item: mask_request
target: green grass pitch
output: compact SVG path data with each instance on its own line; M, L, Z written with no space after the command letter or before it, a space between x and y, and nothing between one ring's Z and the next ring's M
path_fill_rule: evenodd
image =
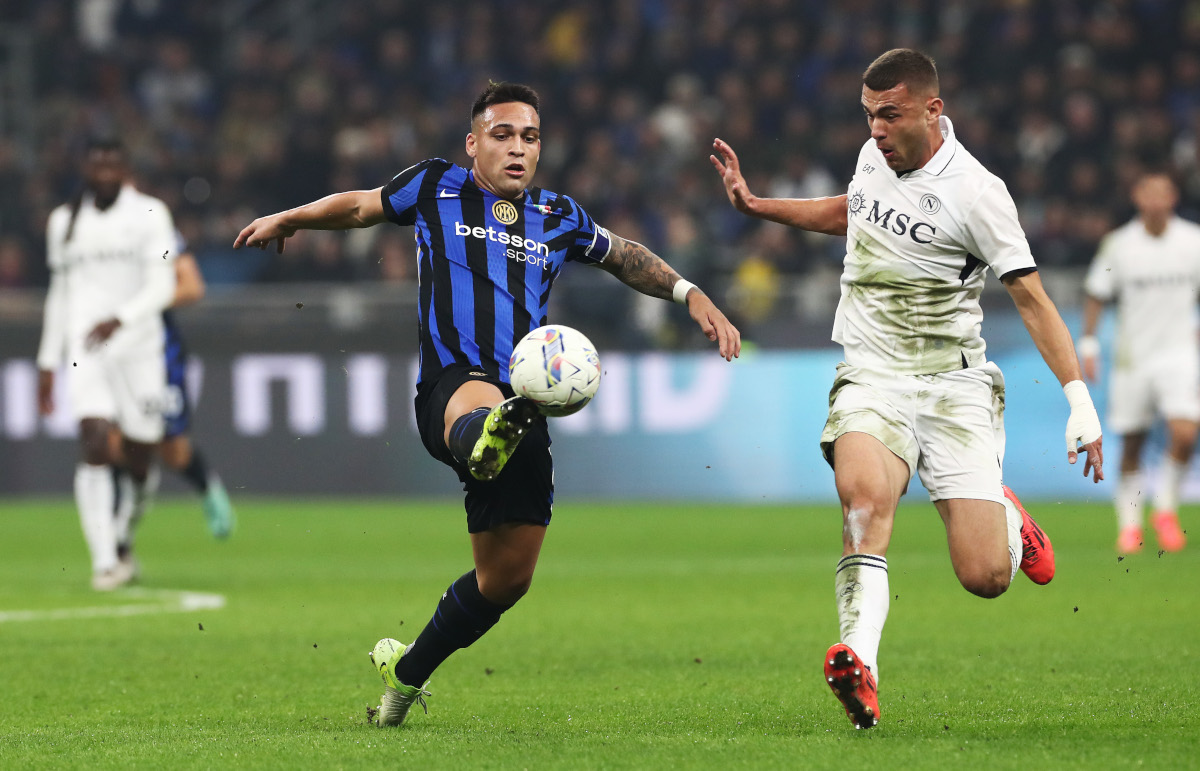
M455 501L240 500L240 529L227 544L209 540L196 502L162 501L143 525L139 544L145 589L175 589L224 595L224 608L79 618L88 609L151 603L137 593L93 594L73 504L64 500L0 503L0 768L862 768L1183 768L1200 766L1200 528L1187 551L1159 556L1154 549L1119 562L1113 551L1114 522L1108 505L1030 505L1058 548L1058 577L1042 589L1020 575L1006 596L987 602L960 589L950 568L939 519L927 502L903 506L889 558L893 599L881 654L881 725L855 732L822 680L821 655L837 639L832 570L840 552L840 517L834 507L559 503L531 592L482 642L455 655L433 676L428 716L417 710L401 730L374 728L365 719L382 688L365 655L380 636L412 641L448 583L470 567L463 513Z

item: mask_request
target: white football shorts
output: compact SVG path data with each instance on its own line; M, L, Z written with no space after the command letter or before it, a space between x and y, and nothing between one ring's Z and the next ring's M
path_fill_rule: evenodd
M1152 361L1114 370L1109 383L1109 428L1118 434L1140 433L1149 430L1159 415L1167 419L1200 420L1200 358L1191 350L1176 356L1161 356Z
M163 411L166 387L165 355L160 347L156 354L111 356L101 352L76 355L67 366L72 410L77 419L102 418L116 423L124 436L137 442L156 443L162 439L164 427Z
M873 436L907 464L910 474L917 472L932 501L962 498L1004 502L1002 490L1004 383L1001 371L990 361L982 366L929 375L907 375L888 373L840 364L831 390L829 416L821 437L821 451L832 466L833 441L847 432L861 432Z

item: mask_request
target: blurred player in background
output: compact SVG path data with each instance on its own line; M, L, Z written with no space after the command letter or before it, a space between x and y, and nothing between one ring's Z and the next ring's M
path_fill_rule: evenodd
M644 294L685 304L694 321L728 361L740 353L740 335L707 296L643 246L605 231L571 198L531 186L541 150L538 95L520 84L491 83L473 103L465 151L474 160L470 170L436 158L412 166L378 189L335 194L298 208L257 219L240 232L233 246L278 247L299 229L348 229L388 222L415 227L418 250L420 372L415 406L422 442L432 456L454 469L465 486L467 519L475 566L446 589L430 622L410 646L385 637L371 654L386 684L378 725L400 725L416 700L423 704L428 677L449 655L481 638L529 589L552 510L553 472L546 422L530 400L513 396L506 363L518 339L546 322L550 287L567 261L597 266Z
M38 359L40 412L50 414L54 409L53 390L56 370L67 367L71 405L80 422L81 461L75 472L75 497L93 565L92 588L106 592L131 581L136 570L131 560L118 559L118 538L114 514L115 488L109 437L112 425L121 433L124 461L132 480L131 498L135 520L148 501L151 458L163 435L163 404L166 379L162 311L171 303L175 286L176 237L171 215L164 202L139 192L129 182L124 150L117 140L95 140L89 143L83 168L84 185L74 199L52 211L47 227L47 259L51 274Z
M1019 568L1041 585L1054 575L1053 552L1048 539L1002 482L1004 384L999 368L985 358L979 299L988 267L1002 279L1041 354L1062 385L1071 408L1066 434L1069 461L1085 452L1084 473L1101 480L1101 428L1093 403L1082 380L1069 332L1044 290L1008 190L957 142L952 123L943 113L934 61L919 52L900 48L883 54L864 72L861 99L872 137L861 149L848 194L822 199L760 199L749 192L732 147L718 139L711 160L723 180L729 200L740 212L816 232L847 236L847 251L832 339L844 346L845 361L838 366L820 447L833 469L844 516L843 555L836 569L835 584L841 639L825 656L825 676L856 728L870 728L879 721L877 653L889 606L887 551L899 500L917 471L944 522L954 571L966 590L989 599L1005 592Z
M1175 215L1179 192L1168 173L1155 172L1142 175L1131 192L1139 216L1108 234L1102 242L1085 280L1084 333L1078 345L1085 376L1092 381L1098 376L1100 344L1095 332L1105 303L1116 302L1117 330L1109 395L1110 427L1122 436L1122 456L1115 498L1118 527L1117 551L1126 554L1141 550L1143 539L1141 454L1157 415L1164 417L1169 438L1154 499L1152 521L1160 547L1168 552L1183 549L1186 540L1177 516L1181 485L1200 429L1200 356L1197 319L1197 296L1200 291L1200 226Z
M189 435L191 412L186 379L187 350L171 309L193 305L204 297L206 286L197 262L179 235L177 248L180 253L175 262L176 287L171 307L162 313L165 336L167 387L164 406L165 429L159 452L164 464L181 475L203 498L203 508L209 530L214 537L223 539L231 535L235 522L235 513L224 486L216 472L210 470L202 452L194 446ZM133 491L133 480L123 465L117 466L117 506L116 513L119 559L132 562L133 532L136 524ZM109 435L113 442L112 454L121 460L119 433L114 431ZM150 488L154 488L157 469L152 466Z

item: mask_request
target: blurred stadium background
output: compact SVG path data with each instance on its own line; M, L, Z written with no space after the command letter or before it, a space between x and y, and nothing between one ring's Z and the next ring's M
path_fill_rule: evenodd
M914 45L936 57L948 113L968 149L1008 183L1051 294L1076 332L1082 274L1102 233L1130 217L1128 183L1146 165L1171 165L1184 185L1184 216L1200 216L1200 2L1157 0L1084 1L658 0L421 3L404 0L0 0L0 458L0 494L67 493L75 452L70 414L37 418L34 363L46 276L42 238L47 214L74 191L82 142L92 131L118 132L129 146L139 186L168 202L211 287L205 303L180 315L194 359L195 433L231 487L250 493L452 493L450 478L421 449L410 426L416 310L411 233L387 225L349 234L303 234L282 257L230 250L234 235L254 217L345 189L377 187L414 162L437 154L463 164L469 103L488 79L527 81L543 94L544 145L537 184L575 196L608 228L648 245L721 302L754 348L732 367L722 366L678 308L640 297L603 275L575 268L557 283L551 320L584 329L601 348L607 379L593 408L556 426L563 493L622 498L830 499L834 488L815 447L836 352L828 341L844 243L746 219L731 210L707 159L713 135L737 148L752 189L763 195L814 196L840 193L867 134L857 97L862 69L885 48ZM989 351L1009 376L1009 482L1026 494L1102 500L1106 493L1061 468L1064 399L1034 351L999 281L991 281L984 300Z

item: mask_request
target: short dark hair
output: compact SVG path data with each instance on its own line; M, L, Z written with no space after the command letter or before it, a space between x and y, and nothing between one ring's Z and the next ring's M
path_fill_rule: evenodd
M530 104L540 116L539 96L533 88L522 84L514 83L489 81L488 86L481 92L472 105L471 118L472 122L490 106L503 103L518 102Z
M904 83L913 91L929 92L935 96L939 94L939 82L936 68L933 58L913 49L892 49L879 56L863 73L863 85L874 91L885 91Z

